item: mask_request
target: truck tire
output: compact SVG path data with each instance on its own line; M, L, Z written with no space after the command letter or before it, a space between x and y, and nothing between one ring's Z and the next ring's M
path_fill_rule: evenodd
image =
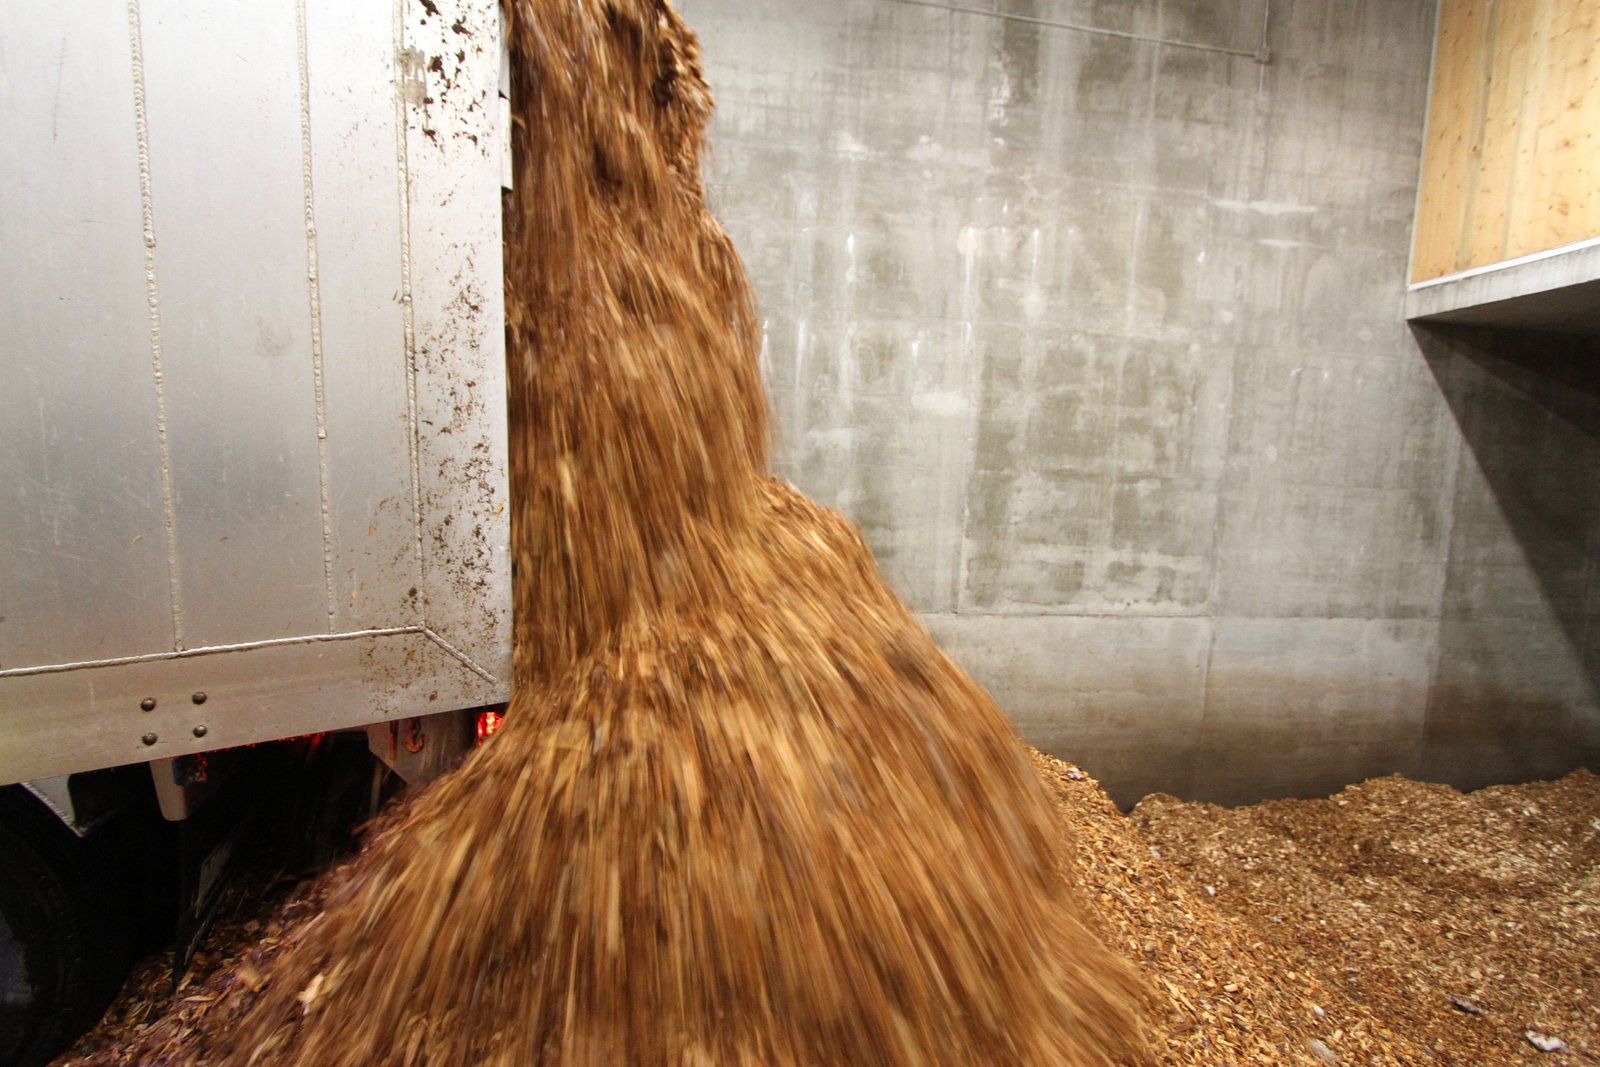
M112 879L97 869L91 849L23 791L11 786L0 790L0 1067L41 1067L96 1021L115 990L127 967L126 936L103 889Z

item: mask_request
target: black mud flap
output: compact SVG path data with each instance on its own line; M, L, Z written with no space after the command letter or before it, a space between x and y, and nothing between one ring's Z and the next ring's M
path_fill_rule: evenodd
M257 829L271 790L260 787L276 771L283 771L288 760L283 746L261 746L244 749L232 749L172 760L170 767L176 785L201 788L221 778L220 787L200 808L179 824L179 906L176 920L172 983L175 992L210 927L223 892L236 872L244 844Z

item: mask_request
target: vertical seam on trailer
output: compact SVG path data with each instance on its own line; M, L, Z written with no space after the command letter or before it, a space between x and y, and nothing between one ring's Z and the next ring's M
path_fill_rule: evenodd
M175 493L164 384L159 294L155 264L155 238L146 92L142 48L142 31L139 0L129 0L128 9L142 232L152 371L156 406L156 423L162 491L163 521L166 543L170 607L174 651L183 651L184 641L181 589L176 530Z
M409 200L408 121L404 85L405 72L400 69L405 51L404 17L406 0L394 0L394 63L396 68L395 87L399 228L401 260L401 292L403 343L406 377L408 444L410 469L415 560L419 586L424 590L419 606L419 618L426 624L428 599L427 595L421 491L420 429L417 389L417 367L411 267L411 246Z
M323 570L329 633L336 629L328 442L317 234L315 222L312 151L310 83L305 0L297 0L295 13L300 104L300 123L312 366L318 458L319 502L321 520Z

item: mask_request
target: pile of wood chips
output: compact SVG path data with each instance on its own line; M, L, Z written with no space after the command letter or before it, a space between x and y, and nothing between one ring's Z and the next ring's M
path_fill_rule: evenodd
M1288 1064L1522 1065L1600 1062L1600 814L1600 778L1580 770L1557 782L1495 787L1464 795L1441 786L1388 777L1353 786L1332 799L1278 801L1232 810L1154 795L1125 817L1092 778L1070 764L1035 753L1033 765L1052 795L1071 877L1087 891L1093 924L1108 943L1139 963L1154 1006L1151 1037L1169 1067L1246 1067ZM231 889L223 917L175 998L169 994L169 958L154 957L135 972L106 1016L56 1067L205 1063L215 1058L206 1036L221 1032L261 979L280 946L317 913L353 870L348 865L296 884L260 872ZM1567 1052L1540 1052L1529 1032L1566 1044Z
M1320 878L1272 886L1205 870L1215 895L1152 850L1081 771L1030 755L990 697L939 651L883 580L857 531L771 476L754 299L734 249L705 207L698 164L710 105L694 39L665 0L518 0L508 10L518 102L513 134L516 181L505 214L516 685L502 730L464 765L398 808L351 862L307 886L272 917L248 919L174 1003L121 1004L73 1062L560 1067L1135 1067L1145 1064L1437 1063L1453 1044L1419 1025L1449 992L1484 1014L1449 1022L1494 1035L1513 1018L1588 1050L1592 1035L1567 1013L1592 1010L1593 968L1570 953L1522 963L1537 979L1510 981L1521 937L1561 926L1518 910L1474 973L1392 963L1397 947L1435 928L1408 914L1377 938L1351 907L1312 903L1352 863L1373 909L1405 849L1289 843L1267 823L1239 822L1237 839L1290 866L1305 862L1293 846L1329 852ZM1459 893L1537 881L1541 867L1466 867L1464 860L1436 868ZM1140 816L1168 850L1187 833L1154 802ZM1409 980L1421 1006L1407 1015L1378 992ZM1272 890L1282 923L1258 923L1249 903ZM1562 988L1524 1011L1514 988ZM1197 866L1238 862L1221 847L1188 860ZM1343 950L1334 968L1309 949Z
M1142 800L1131 815L1154 863L1221 918L1234 920L1251 944L1247 958L1280 987L1315 996L1325 1014L1307 1032L1345 1063L1416 1062L1462 1066L1600 1061L1600 777L1580 769L1557 781L1493 787L1463 794L1446 786L1390 777L1355 784L1329 799L1272 801L1232 811L1157 795ZM1131 916L1118 933L1135 930L1150 917ZM1371 1059L1376 1037L1390 1058ZM1229 1001L1253 994L1243 981Z
M308 920L247 966L146 1059L173 1058L172 1040L223 1064L629 1067L933 1067L1005 1062L1024 1067L1097 1067L1146 1063L1136 970L1093 936L1079 892L1060 876L1052 812L1011 724L983 689L946 658L883 579L857 530L772 476L753 293L735 250L704 204L699 161L711 103L695 39L666 0L520 0L507 10L516 106L512 131L515 184L504 214L515 689L500 730L458 770L437 780L369 842Z

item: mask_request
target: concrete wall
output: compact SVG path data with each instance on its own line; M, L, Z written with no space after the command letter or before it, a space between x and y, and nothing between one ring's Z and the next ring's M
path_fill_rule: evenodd
M1504 757L1509 737L1559 704L1569 741L1596 704L1584 656L1571 657L1575 634L1528 610L1509 627L1468 624L1480 564L1514 584L1517 529L1493 525L1493 480L1469 477L1474 453L1438 374L1473 373L1462 355L1423 356L1401 316L1431 45L1434 0L1273 0L1270 62L1026 20L1041 20L1251 52L1260 40L1261 0L999 0L969 0L987 16L884 0L684 0L719 101L708 170L714 205L745 257L761 300L779 472L858 521L892 582L956 659L987 684L1034 744L1082 763L1126 803L1153 789L1228 802L1321 791L1392 770L1475 780L1534 767ZM1458 660L1488 643L1516 692L1534 669L1500 641L1534 633L1563 680L1500 713L1498 764L1478 763L1472 733L1449 729L1453 703L1482 680Z
M1424 774L1468 786L1557 775L1580 763L1600 769L1600 709L1595 696L1600 677L1600 340L1498 331L1419 327L1417 341L1459 423L1464 440L1455 474L1448 566L1441 613L1437 663L1426 710Z

